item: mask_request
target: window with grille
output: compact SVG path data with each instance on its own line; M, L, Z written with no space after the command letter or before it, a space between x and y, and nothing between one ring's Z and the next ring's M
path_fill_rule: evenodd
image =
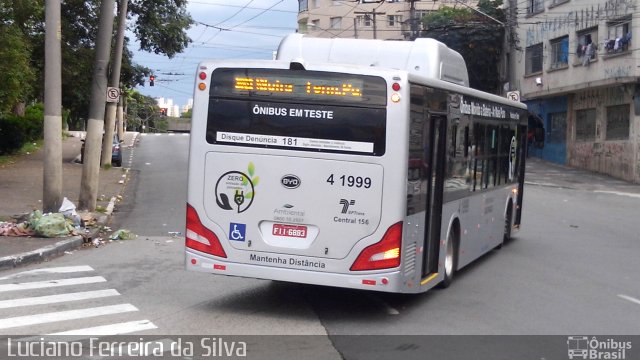
M549 120L547 132L548 134L547 141L553 143L562 143L566 141L566 112L558 112L549 114Z
M569 40L568 36L564 36L564 37L553 40L552 39L550 43L551 47L551 63L550 65L551 69L563 68L568 66L569 44Z
M575 137L576 141L595 141L596 137L596 108L586 109L576 111Z
M299 0L299 12L306 11L308 10L308 0Z
M387 18L387 22L389 27L396 27L401 25L402 21L402 16L400 15L388 15Z
M607 23L607 38L605 41L605 50L607 54L611 54L615 53L628 51L631 40L631 18L627 17L625 18Z
M357 21L358 25L368 27L372 26L372 21L371 16L367 15L362 15L357 17Z
M542 71L543 65L543 44L541 43L526 48L525 71L526 75L537 73Z
M606 108L606 140L629 140L629 128L630 106L628 103L623 105L611 106Z
M596 60L597 56L598 46L598 27L586 30L577 33L577 44L575 52L576 56L575 66L581 64L585 66L589 66L589 62Z
M545 11L544 10L544 0L527 0L527 13L530 14L534 14Z

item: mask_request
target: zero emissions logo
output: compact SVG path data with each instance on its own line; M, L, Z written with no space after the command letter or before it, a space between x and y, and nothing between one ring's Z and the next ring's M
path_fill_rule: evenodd
M229 171L223 174L218 180L215 188L216 198L216 202L219 207L224 210L236 210L238 214L245 211L252 205L255 195L255 188L258 184L259 180L259 176L254 176L255 170L254 164L250 162L247 169L247 173L236 171Z

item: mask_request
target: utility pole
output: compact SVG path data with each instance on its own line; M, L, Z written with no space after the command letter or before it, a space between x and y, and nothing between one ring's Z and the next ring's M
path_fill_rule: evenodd
M354 14L362 15L366 15L364 16L367 17L370 15L372 16L373 28L373 39L377 39L377 30L376 19L376 15L384 15L387 13L380 12L376 12L375 10L368 12L354 12Z
M410 40L414 40L418 37L417 30L417 23L415 7L415 1L418 1L416 0L410 0L410 31L411 35L410 36Z
M354 38L356 39L358 38L357 25L357 18L355 18L353 19L354 25L353 24L354 30Z
M120 77L122 57L126 24L126 19L128 0L120 0L119 5L118 30L114 56L111 68L111 86L120 89ZM111 152L116 114L118 103L114 102L108 102L106 107L105 126L104 135L102 141L102 157L101 165L107 165L111 164ZM120 98L123 97L121 93Z
M58 212L62 201L62 145L61 76L61 0L45 1L45 73L44 86L45 90L44 97L44 149L43 180L43 212Z
M83 168L79 201L79 209L84 210L94 211L96 206L99 180L101 141L104 123L107 83L107 74L113 25L113 18L114 0L101 0L99 28L96 43L96 56L94 64L90 107L89 111Z

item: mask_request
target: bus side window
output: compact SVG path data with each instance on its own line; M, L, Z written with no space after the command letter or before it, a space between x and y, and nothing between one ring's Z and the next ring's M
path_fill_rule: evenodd
M458 150L457 147L458 128L458 124L453 124L450 131L451 137L451 147L450 145L451 153L451 157L455 159Z
M469 156L470 139L469 138L469 127L467 124L464 129L464 156L465 158Z

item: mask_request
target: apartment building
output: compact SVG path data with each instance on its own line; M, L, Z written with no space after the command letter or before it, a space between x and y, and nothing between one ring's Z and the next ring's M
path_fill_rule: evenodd
M509 0L511 19L515 46L511 50L512 76L510 84L511 90L519 90L522 99L543 122L545 131L544 148L531 148L531 154L559 163L603 173L634 182L640 182L640 71L638 37L640 33L640 8L637 0Z
M394 40L407 40L415 38L421 28L420 19L429 12L439 9L441 6L460 7L471 4L477 4L477 1L469 0L443 0L407 1L393 0L379 1L363 0L359 1L327 0L299 0L298 27L298 32L315 37L330 37Z

